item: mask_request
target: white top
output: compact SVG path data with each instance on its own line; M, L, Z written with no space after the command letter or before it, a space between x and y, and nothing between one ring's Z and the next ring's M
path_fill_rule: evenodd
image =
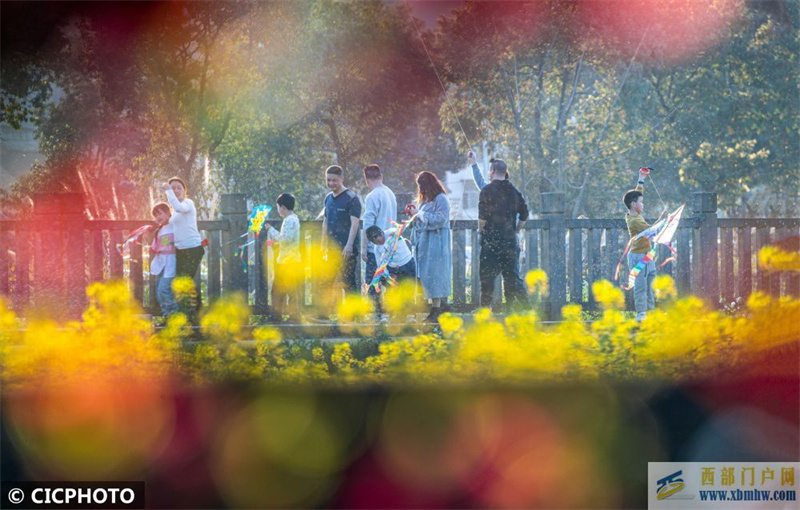
M173 212L168 223L173 226L175 245L177 249L185 249L194 248L202 245L202 239L197 226L197 215L195 205L191 199L185 198L181 201L178 201L173 191L170 188L166 193L170 204L173 208Z
M408 263L412 258L412 254L405 239L401 237L396 241L396 251L392 260L389 264L389 267L396 268L400 267ZM386 241L383 245L374 245L376 249L376 261L380 266L390 254L392 247L389 242L389 237L396 232L397 228L391 228L384 231L384 237Z
M154 275L158 275L162 273L164 278L176 277L176 257L174 243L174 234L172 224L167 224L160 229L156 238L151 246L150 274Z
M300 262L300 253L299 249L300 237L300 224L299 219L296 214L292 213L285 217L282 223L280 232L270 225L268 232L268 238L273 240L278 243L280 247L280 251L276 263Z
M371 226L376 225L383 230L392 227L391 221L397 220L397 202L396 197L392 190L385 185L381 184L371 191L365 198L365 211L363 217L363 227L365 231ZM377 253L374 243L368 242L367 248L369 253Z

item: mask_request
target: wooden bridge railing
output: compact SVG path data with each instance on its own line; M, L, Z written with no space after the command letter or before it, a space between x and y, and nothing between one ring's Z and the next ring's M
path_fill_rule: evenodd
M128 232L147 222L143 221L92 221L83 219L83 205L79 194L45 194L36 196L33 219L20 221L0 221L0 294L8 297L17 312L31 308L56 311L65 316L76 317L86 304L85 284L110 279L125 279L144 308L156 314L155 279L146 273L149 251L141 249L152 241L147 233L140 244L133 244L129 260L121 257L115 248ZM717 218L715 193L694 193L674 240L678 259L659 270L674 277L679 294L698 294L714 305L748 297L755 289L775 295L800 296L800 274L770 273L757 264L758 249L770 244L783 244L785 249L797 250L800 218L772 219L745 219ZM590 284L601 279L612 280L617 261L629 237L623 219L566 219L563 193L544 193L540 218L525 223L520 266L522 273L541 267L548 273L550 294L543 306L546 316L557 318L564 303L576 303L589 310L597 308ZM237 248L254 237L244 238L248 213L244 194L222 195L219 220L197 222L209 245L197 279L206 303L215 301L221 294L236 290L246 292L256 314L266 313L269 305L269 288L274 262L273 250L260 239L245 248L243 256L237 256ZM453 265L453 307L466 312L480 306L479 253L476 221L452 221ZM301 223L302 257L309 257L310 244L320 239L321 222L307 221ZM315 284L310 278L302 288L302 300L309 305L314 302ZM668 249L660 247L659 259L668 257ZM623 262L621 277L627 276L627 263Z

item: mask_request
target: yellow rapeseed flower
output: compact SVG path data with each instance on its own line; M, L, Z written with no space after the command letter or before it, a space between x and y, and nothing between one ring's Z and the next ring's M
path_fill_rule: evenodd
M368 324L360 322L374 312L374 303L371 298L354 293L348 293L338 306L338 313L339 327L341 331L347 333L356 331L364 335L369 334L371 328Z
M418 313L424 310L424 305L421 299L416 299L418 291L416 284L414 280L404 280L397 285L389 288L382 292L383 306L389 314L401 317Z
M10 333L10 332L18 327L18 320L8 301L4 296L0 296L0 336L1 339Z
M187 276L182 276L180 277L176 277L172 282L172 287L176 300L180 301L195 296L196 292L194 281L193 279Z
M675 299L677 296L677 292L674 280L668 275L657 275L653 282L653 289L657 298L666 300L669 299Z
M276 328L272 327L259 327L253 329L252 335L254 340L258 342L274 343L278 343L282 340L282 336L281 331Z
M340 304L338 310L338 314L340 322L351 322L355 320L371 314L373 310L373 304L372 300L358 294L352 293L348 293Z
M224 295L214 303L201 320L201 327L204 333L216 341L222 342L243 340L245 333L243 328L249 323L250 310L245 297L242 293L235 292Z
M618 310L624 308L625 300L623 292L611 283L605 280L601 280L593 283L592 288L593 295L602 308L607 309L614 309Z
M350 344L346 342L335 344L331 358L331 362L338 376L343 378L347 381L354 380L354 376L361 370L362 363L354 357Z
M474 322L481 323L486 322L491 320L492 313L490 308L480 308L473 313Z
M582 311L582 307L577 304L569 304L562 307L562 318L566 321L580 320L581 319L580 315Z
M438 321L443 333L447 336L451 335L463 327L463 321L461 318L450 313L445 313L439 316Z
M764 351L790 345L800 337L800 299L774 296L754 291L741 314L724 315L711 309L698 297L674 298L674 281L663 276L654 283L662 297L670 295L638 325L621 311L624 294L608 282L598 282L592 289L604 310L599 320L590 325L583 321L579 305L568 304L562 310L564 320L555 326L541 323L534 312L512 314L499 321L485 308L475 311L473 323L465 327L461 317L444 313L439 320L444 335L428 334L380 342L377 354L355 357L356 345L342 344L321 347L317 344L283 342L280 331L273 327L246 328L251 314L243 295L226 295L215 303L201 321L205 335L216 342L184 348L182 341L189 331L186 317L179 314L170 317L165 328L156 334L124 282L95 283L86 290L90 300L82 321L62 324L29 317L23 328L5 300L0 298L0 360L3 384L59 385L64 381L98 381L103 385L122 372L147 380L160 378L179 368L185 380L205 383L232 380L255 380L283 384L331 382L350 384L415 384L552 381L592 378L659 378L677 380L745 369ZM341 328L372 313L372 299L351 294L338 308ZM255 350L232 340L255 339ZM408 296L409 287L399 288L398 296ZM373 335L374 324L368 324L368 334Z
M759 266L772 271L783 272L800 272L800 252L791 252L785 251L776 246L767 246L758 251L758 262Z
M533 294L537 293L541 295L546 295L548 291L548 278L546 272L541 269L536 269L528 272L525 277L525 280L529 294Z
M304 283L306 275L306 267L302 264L282 264L280 271L276 270L273 275L272 285L281 290L292 290L296 287ZM266 277L268 274L268 268L269 258L263 257L263 270L262 274Z
M766 294L760 291L755 291L748 297L747 304L748 308L752 310L757 312L768 307L771 303L771 298Z
M329 250L325 251L320 243L312 243L309 247L307 255L304 260L304 266L309 269L312 279L322 284L333 282L339 274L339 269L342 263L341 256L341 251L336 249L337 245L334 243L329 246Z

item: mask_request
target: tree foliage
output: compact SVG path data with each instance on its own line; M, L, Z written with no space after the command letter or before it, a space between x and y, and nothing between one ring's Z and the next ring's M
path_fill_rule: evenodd
M737 0L622 0L618 2L468 2L428 28L406 2L313 2L175 2L67 4L4 8L0 120L14 127L32 121L46 161L2 194L4 203L19 202L35 191L66 190L85 193L88 215L97 218L142 217L159 194L156 185L172 174L183 177L206 215L213 215L216 196L224 192L244 192L253 203L270 203L283 191L295 193L302 216L314 217L325 191L322 173L333 162L345 167L347 185L364 192L359 170L367 163L379 163L395 191L413 191L415 173L426 168L439 174L462 167L467 146L487 142L494 153L509 161L512 179L535 206L541 191L563 191L570 215L609 216L619 212L619 197L632 183L634 169L652 165L660 197L667 202L685 201L690 190L716 190L723 208L732 214L767 215L798 214L797 4L779 1L744 4Z

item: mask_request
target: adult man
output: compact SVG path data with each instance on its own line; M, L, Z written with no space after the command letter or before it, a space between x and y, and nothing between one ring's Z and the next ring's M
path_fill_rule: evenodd
M383 184L382 174L378 165L371 164L364 167L363 171L365 182L371 190L365 199L365 208L363 220L365 233L371 226L378 226L383 232L392 227L391 221L395 221L397 216L397 202L396 197L392 190ZM364 235L361 248L362 258L366 263L365 281L370 281L377 269L376 246ZM381 302L374 288L370 287L369 294L373 296L377 313L381 313Z
M521 230L529 215L527 206L521 194L506 177L507 165L502 159L493 159L490 164L489 175L490 181L479 193L479 230L482 234L480 260L481 304L484 306L491 305L495 280L498 274L502 274L504 283L504 292L508 306L523 306L527 304L524 285L517 270L518 247L517 235Z
M480 192L488 183L484 178L480 169L477 163L477 160L474 152L470 150L468 153L468 163L472 167L474 183ZM517 236L517 245L518 247L516 259L516 269L519 274L521 271L519 257L519 245L521 244L522 238L521 234ZM504 179L509 180L510 178L508 171L506 170Z
M326 169L326 185L332 191L326 197L324 203L324 217L322 229L322 244L324 249L328 250L328 239L332 239L341 250L342 260L342 266L340 270L340 280L346 290L353 291L358 291L356 279L356 264L360 247L359 232L359 219L362 209L360 200L354 192L344 186L343 169L335 164Z

